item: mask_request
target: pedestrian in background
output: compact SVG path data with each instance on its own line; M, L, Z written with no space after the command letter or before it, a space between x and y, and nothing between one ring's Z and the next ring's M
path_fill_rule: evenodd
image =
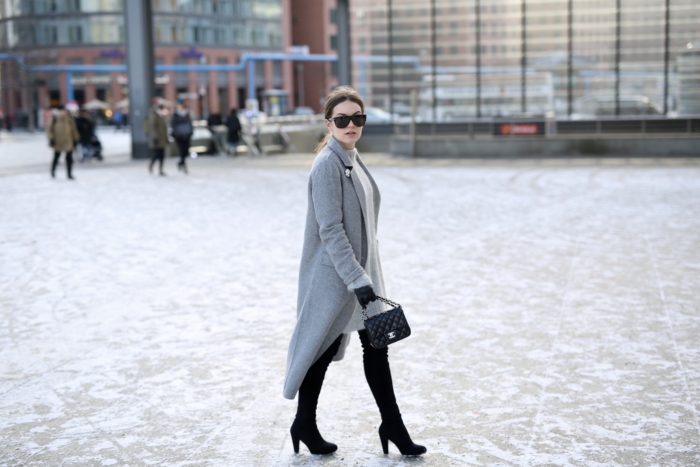
M237 148L240 143L241 134L241 124L237 114L237 108L232 108L227 118L226 123L228 130L228 154L231 155L231 149L233 149L233 155L236 156L237 154Z
M171 119L171 124L172 134L177 144L179 152L180 158L178 165L178 170L182 170L186 174L188 173L186 163L186 158L189 153L190 143L193 133L193 127L191 114L182 100L178 100L175 111Z
M380 199L379 189L355 148L366 120L363 100L352 87L342 86L331 92L324 105L326 123L329 133L319 146L319 152L312 166L307 189L308 206L299 280L296 326L289 345L284 392L284 398L293 399L298 392L297 414L290 431L295 452L299 451L299 441L303 442L312 454L329 454L337 449L337 445L325 441L319 432L316 422L316 409L325 374L332 360L342 360L351 333L358 332L362 347L365 376L380 412L382 421L379 427L379 435L384 453L388 453L388 441L392 441L404 455L420 455L426 452L426 447L414 444L403 422L394 393L387 348L377 349L371 346L362 316L362 309L366 306L369 317L384 312L377 296L384 296L384 283L376 238Z
M80 162L83 162L92 158L93 152L93 147L92 143L94 135L94 124L92 119L87 110L83 109L75 120L76 125L79 135L80 151L81 153Z
M165 150L168 143L168 129L166 121L164 117L166 112L164 106L158 103L158 99L154 99L152 107L149 111L148 118L144 119L144 132L149 139L149 147L152 152L152 158L149 165L149 172L152 173L155 162L159 160L159 173L162 177L166 175L163 169Z
M72 156L73 150L80 138L73 117L67 112L63 106L58 106L58 114L53 117L47 128L47 136L49 141L49 145L54 151L54 156L51 168L51 176L55 179L55 171L58 164L61 153L65 152L68 179L75 179L72 175L72 168L73 160Z

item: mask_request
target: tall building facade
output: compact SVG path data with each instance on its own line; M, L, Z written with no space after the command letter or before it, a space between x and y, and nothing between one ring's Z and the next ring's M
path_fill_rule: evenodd
M296 47L308 47L308 52L312 54L337 54L336 46L337 28L335 21L335 14L336 0L291 0L292 41ZM320 112L325 98L333 87L337 86L337 66L331 62L297 62L294 66L294 80L295 100L301 106L308 106Z
M390 71L387 63L355 64L354 81L372 105L388 109L392 101L396 113L407 113L411 89L418 92L419 112L426 119L443 119L555 113L559 115L654 113L679 110L678 58L689 48L700 44L700 3L696 0L669 0L667 35L666 0L380 0L354 0L352 18L353 54L387 56L393 51L393 65ZM666 39L668 35L668 80L666 76Z
M154 19L155 64L236 64L244 52L284 52L291 45L290 0L152 0ZM28 65L103 65L124 63L125 49L123 0L0 0L0 52L16 54ZM169 100L185 98L196 115L226 113L230 108L243 106L247 93L247 73L241 72L157 72L155 93ZM68 85L62 73L37 73L33 78L37 86L28 87L19 82L23 77L10 60L0 61L2 84L2 105L5 112L26 111L30 101L40 108L66 102ZM96 98L113 105L128 97L127 73L105 72L75 72L71 82L75 100L80 104ZM271 61L258 61L255 72L255 90L280 89L292 92L292 66L289 62ZM34 100L25 94L34 88Z

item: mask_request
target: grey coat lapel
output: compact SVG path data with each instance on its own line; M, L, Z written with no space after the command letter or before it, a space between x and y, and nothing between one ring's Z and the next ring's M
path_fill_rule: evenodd
M340 157L347 171L349 168L353 186L358 197L361 207L363 218L365 222L365 226L369 225L367 217L367 207L366 203L367 197L361 182L355 171L352 163L343 147L339 144L335 138L331 137L327 145Z

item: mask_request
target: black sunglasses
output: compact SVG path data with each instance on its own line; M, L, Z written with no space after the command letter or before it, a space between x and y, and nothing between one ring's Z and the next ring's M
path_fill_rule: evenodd
M351 116L340 116L326 119L334 122L336 127L340 129L346 128L349 124L351 120L356 127L361 127L365 125L367 116L365 115L355 115Z

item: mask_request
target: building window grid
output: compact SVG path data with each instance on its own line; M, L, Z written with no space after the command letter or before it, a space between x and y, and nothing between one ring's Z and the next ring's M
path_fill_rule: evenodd
M620 97L630 96L637 92L649 97L657 109L662 107L660 85L664 63L664 2L660 0L636 8L632 0L623 0L621 24L621 75ZM573 18L575 74L574 92L578 110L585 95L602 97L613 89L610 72L615 70L615 9L599 2L575 0ZM548 100L549 110L565 113L563 102L567 93L567 70L568 2L527 0L527 67L535 71L530 88L550 86L553 98ZM492 62L504 67L521 68L520 0L504 0L495 5L482 5L482 66ZM436 0L437 19L438 66L472 67L476 53L474 29L475 0L468 0L457 15L451 12L449 0ZM393 55L409 55L417 57L424 68L430 64L429 17L420 2L407 0L394 14L393 29ZM671 68L686 42L693 39L693 26L700 16L700 4L692 5L690 0L678 0L672 4L671 27ZM385 5L359 0L354 5L367 11L369 54L380 55L387 53ZM410 89L425 88L424 73L417 73L411 66L394 63L395 98L407 104ZM381 88L384 95L379 98L371 95L372 102L386 101L387 66L373 64L365 70L366 81L363 85L369 94ZM450 77L448 69L443 79L453 79L453 87L473 87L474 74L464 73ZM646 83L634 85L634 79L625 77L626 72L655 74ZM482 86L498 85L499 76L482 75ZM451 31L448 23L456 20L462 25L457 38L447 34ZM600 74L587 82L578 72L588 68ZM507 91L519 88L506 78L499 85ZM528 96L528 103L542 100L542 96ZM455 44L460 51L454 56ZM359 29L356 22L352 29Z
M554 94L560 99L565 91L562 76L566 67L561 58L566 49L567 35L565 1L528 0L527 33L528 66L553 74ZM663 65L663 0L638 5L630 0L622 0L621 68L623 72L639 70L658 74ZM88 26L75 24L75 19L51 19L43 26L37 20L23 26L24 19L0 22L0 47L5 48L29 44L43 46L68 45L78 43L124 43L123 24L105 16L111 24L104 34L91 22ZM615 10L610 4L597 1L574 0L573 45L575 59L584 62L588 68L609 72L614 61L615 23ZM438 66L469 66L474 64L474 30L475 1L437 0L437 30L440 53L437 58ZM494 5L482 5L482 51L484 60L500 60L500 66L517 66L521 55L519 24L520 0L494 0ZM396 55L415 55L424 65L430 62L430 30L426 21L428 11L422 2L409 0L402 12L395 12L394 47ZM195 26L212 32L196 32L197 42L203 44L275 46L282 43L276 22L260 28L261 24L244 22L231 28L229 20L227 27L207 29L207 23ZM275 2L260 2L257 8L249 1L216 1L186 2L159 0L156 11L184 12L197 10L198 14L230 15L240 17L275 17ZM687 41L695 38L688 34L700 19L700 5L690 0L676 0L672 3L671 22L671 66ZM377 54L386 53L386 39L381 37L386 18L382 5L364 0L356 0L355 6L364 10L362 26L369 26L368 53ZM90 11L94 2L70 0L65 2L49 1L40 3L44 12ZM587 84L578 83L575 92L579 95L583 92L610 93L610 76L601 75ZM397 66L401 94L405 100L409 87L421 84L421 77L404 66ZM190 41L187 26L172 26L170 34L160 34L171 42L180 43ZM621 76L621 93L636 92L631 79ZM120 11L121 0L102 1L104 11ZM25 6L34 2L9 2L26 10L10 12L26 14L38 12ZM457 77L456 85L468 85L473 77L467 74ZM386 66L374 66L370 77L386 73ZM465 27L456 32L448 22L454 23L456 18ZM13 30L16 37L6 34L7 26L17 22ZM483 76L485 86L493 77ZM547 59L558 59L549 64L545 63ZM359 25L358 18L352 15L353 21ZM654 99L658 101L658 84ZM255 27L263 30L256 35Z
M282 18L281 0L206 0L198 1L160 0L154 2L154 35L158 43L192 43L206 45L277 48L282 46L282 35L280 25ZM118 44L124 42L122 10L122 0L65 0L67 1L23 2L9 2L3 20L0 25L0 48L4 49L16 47L68 45L73 44ZM30 18L31 14L60 14L53 18ZM90 14L68 17L66 13L86 13Z

